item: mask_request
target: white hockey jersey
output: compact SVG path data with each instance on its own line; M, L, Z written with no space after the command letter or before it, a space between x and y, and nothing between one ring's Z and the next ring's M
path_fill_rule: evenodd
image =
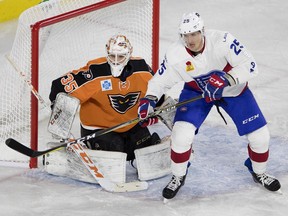
M223 90L223 97L231 97L239 95L247 85L247 81L258 75L258 69L255 61L253 57L250 53L234 36L227 32L215 30L207 30L205 33L205 46L203 52L195 56L191 55L180 39L169 47L162 63L155 76L149 81L146 95L154 95L158 98L174 85L181 81L188 83L197 90L203 90L209 78L209 72L212 70L221 70L229 73L235 79L236 85L228 86Z

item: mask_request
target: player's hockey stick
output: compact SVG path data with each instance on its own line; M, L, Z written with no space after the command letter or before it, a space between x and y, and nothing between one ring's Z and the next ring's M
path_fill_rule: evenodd
M89 140L91 139L108 133L124 127L141 121L143 120L138 117L123 123L114 126L109 128L97 131L91 134L71 141L67 142L55 147L42 151L32 150L34 149L28 148L28 147L12 138L7 139L5 142L7 146L27 156L32 157L32 158L41 156L50 152L55 151L73 144ZM202 95L200 95L181 102L176 103L176 104L161 108L152 113L151 113L146 117L148 118L153 117L159 115L164 112L168 112L186 104L193 102L202 98Z
M23 80L28 86L33 94L37 99L43 106L47 111L49 114L51 111L48 104L47 106L45 101L41 96L37 90L35 89L30 80L27 79L25 73L22 71L20 69L13 61L7 53L5 56L6 58L13 67L19 74L20 76Z

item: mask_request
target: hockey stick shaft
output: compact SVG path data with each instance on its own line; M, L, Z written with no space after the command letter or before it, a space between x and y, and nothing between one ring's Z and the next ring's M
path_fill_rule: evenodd
M37 90L35 89L33 85L32 85L30 80L26 79L26 77L25 73L20 70L20 69L13 61L8 55L5 55L6 58L13 67L19 74L20 76L23 80L29 87L34 96L36 97L39 102L43 105L47 112L47 113L51 113L49 112L51 111L49 107L45 101L41 96Z
M32 158L41 156L53 151L55 151L73 144L81 142L90 140L91 139L111 132L129 125L138 123L138 122L143 120L138 117L123 123L114 126L109 128L97 131L91 134L62 144L53 148L42 151L39 151L33 150L24 145L17 141L12 138L7 139L5 143L8 146L16 151ZM156 116L164 112L168 112L186 104L193 102L202 98L202 95L200 95L190 99L180 102L170 106L164 107L155 111L155 112L149 114L147 117L148 118Z

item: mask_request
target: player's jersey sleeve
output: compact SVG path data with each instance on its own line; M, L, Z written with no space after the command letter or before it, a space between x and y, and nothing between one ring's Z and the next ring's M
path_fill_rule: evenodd
M227 61L232 67L232 69L228 73L232 75L236 82L236 84L241 84L245 83L251 79L258 75L258 68L255 60L252 55L249 51L239 40L229 33L225 33L223 38L223 42L220 45L219 50L222 50Z
M181 57L177 58L174 57L177 56L174 52L179 52L177 44L173 44L167 51L163 59L159 68L156 73L153 77L149 82L148 85L148 89L146 93L146 95L155 95L159 100L164 93L178 83L184 80L182 76L179 74L178 70L174 67L175 63L175 61L181 60Z
M49 97L50 101L53 103L58 93L63 92L71 95L72 96L77 97L80 101L82 103L89 99L98 89L100 88L94 85L96 84L92 81L99 76L110 75L106 73L109 72L108 65L103 63L106 62L105 58L100 58L88 62L85 66L77 70L74 70L56 79L52 82L51 89Z

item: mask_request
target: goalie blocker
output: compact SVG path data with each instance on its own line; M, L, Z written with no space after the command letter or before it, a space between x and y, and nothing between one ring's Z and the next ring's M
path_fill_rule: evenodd
M145 180L150 180L162 177L171 173L170 168L171 163L169 159L170 157L170 140L168 137L159 144L135 150L136 163L138 172L138 179L142 181ZM71 152L64 149L45 155L43 160L45 172L55 175L62 176L90 183L95 183L95 179L91 175L83 166L80 160ZM86 149L86 151L94 162L97 163L105 176L115 183L126 183L126 161L127 155L126 153L110 151L103 151ZM56 143L48 143L48 148L54 147Z

